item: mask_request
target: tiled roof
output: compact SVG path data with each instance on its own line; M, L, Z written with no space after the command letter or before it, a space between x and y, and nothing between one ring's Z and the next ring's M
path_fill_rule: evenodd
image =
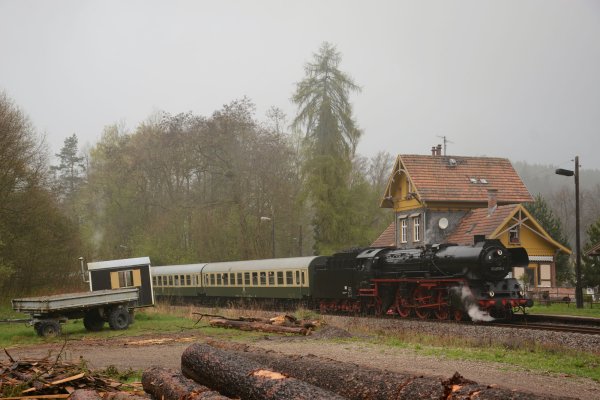
M518 205L513 204L511 205L498 206L492 214L488 216L488 208L479 208L469 211L462 219L457 227L449 236L446 241L448 243L454 243L463 245L474 244L474 235L483 235L487 237L495 231L499 226L509 215L513 213Z
M395 225L393 221L384 231L371 245L371 247L384 247L395 246Z
M508 159L501 158L479 157L445 156L417 155L400 155L399 157L420 197L424 201L448 201L487 202L488 198L488 189L497 189L497 203L502 204L528 202L533 200L530 194Z

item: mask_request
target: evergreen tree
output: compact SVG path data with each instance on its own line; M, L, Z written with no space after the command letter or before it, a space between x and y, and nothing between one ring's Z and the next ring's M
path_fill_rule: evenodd
M537 194L534 199L534 202L525 204L525 208L529 211L536 220L552 238L564 246L569 247L560 219L556 217L541 194ZM573 271L569 264L569 256L560 252L557 258L556 263L556 278L558 283L566 283L573 281Z
M600 257L582 257L582 287L594 287L600 285ZM588 227L587 232L588 238L588 242L584 247L584 253L600 242L600 219Z
M83 179L81 176L85 168L83 162L84 158L78 155L78 139L75 133L72 136L65 138L64 145L59 153L54 155L59 158L60 162L59 166L52 166L51 170L58 174L56 178L56 188L61 197L69 197L76 191Z
M359 87L350 76L340 70L341 55L332 44L324 43L312 61L305 65L305 78L298 83L292 99L298 106L298 112L292 124L292 128L305 132L305 154L303 171L306 176L306 185L308 198L314 208L313 224L315 237L315 250L318 255L338 250L342 247L356 244L357 239L348 228L350 222L355 219L353 214L360 211L352 207L351 182L352 160L361 132L353 118L349 95L351 91L360 91Z

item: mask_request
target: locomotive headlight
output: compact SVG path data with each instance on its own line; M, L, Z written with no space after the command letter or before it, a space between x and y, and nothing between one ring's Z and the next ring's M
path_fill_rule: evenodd
M520 290L518 294L519 294L519 296L523 297L525 294L526 293L522 290Z
M488 293L489 297L491 298L495 296L495 292L492 290L491 289Z

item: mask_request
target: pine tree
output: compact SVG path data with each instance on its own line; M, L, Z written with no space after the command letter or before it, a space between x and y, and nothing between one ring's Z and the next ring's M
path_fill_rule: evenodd
M583 287L594 287L600 285L600 257L584 257L582 259L582 281ZM600 244L600 219L588 227L587 232L588 238L588 242L584 247L584 254L595 245Z
M316 254L332 253L344 246L352 245L356 239L347 227L352 218L350 178L351 178L352 160L361 132L353 118L349 95L351 91L361 91L357 84L345 73L339 70L341 55L330 43L324 43L312 61L305 65L306 77L298 84L292 99L298 106L298 112L292 124L293 128L305 134L305 155L303 171L306 177L307 196L314 209L313 224Z
M84 158L78 155L78 139L75 133L72 136L65 138L64 145L59 153L54 155L59 158L60 162L59 166L52 166L51 170L58 174L56 177L56 188L61 198L69 197L76 191L83 179L81 175L85 169L83 162Z

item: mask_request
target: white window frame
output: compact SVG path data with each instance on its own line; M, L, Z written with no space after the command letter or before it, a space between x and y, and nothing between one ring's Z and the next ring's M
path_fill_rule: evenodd
M403 243L407 243L408 241L408 218L404 218L400 220L400 242Z
M420 219L420 215L412 217L413 223L413 242L417 242L421 241L421 230Z

